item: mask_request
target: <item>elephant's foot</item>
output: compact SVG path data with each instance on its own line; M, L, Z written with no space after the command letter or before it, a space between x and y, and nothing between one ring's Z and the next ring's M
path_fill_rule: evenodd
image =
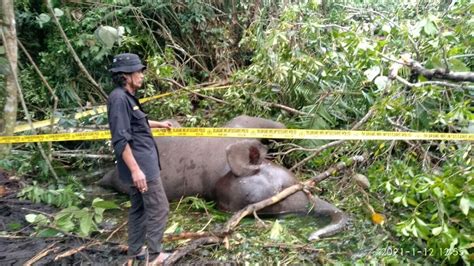
M348 218L346 214L334 206L316 197L315 202L315 208L313 212L317 217L324 216L329 216L331 220L330 224L314 232L309 236L308 240L312 241L317 240L321 238L333 235L343 230L348 222Z

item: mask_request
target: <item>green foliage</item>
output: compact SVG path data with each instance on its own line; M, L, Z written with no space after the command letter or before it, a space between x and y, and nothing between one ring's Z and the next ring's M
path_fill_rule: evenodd
M0 168L6 170L6 171L11 172L15 171L19 176L23 176L31 172L33 167L31 160L31 156L27 154L17 154L15 155L11 154L0 160Z
M42 214L28 214L24 217L28 222L37 226L38 236L45 237L50 237L60 235L64 233L76 233L82 236L88 236L94 232L100 231L97 225L101 223L103 219L103 214L105 210L119 208L115 203L98 198L95 198L90 208L85 207L81 209L76 206L70 206L60 211L53 216L48 217Z
M33 184L22 189L18 194L19 197L30 200L35 203L44 203L55 206L55 207L64 208L79 204L84 199L84 195L80 192L78 192L74 185L67 185L67 186L55 189L53 188L45 189L39 186L35 180Z
M472 161L472 145L465 145L459 148L451 146L439 149L447 149L452 150L442 168L428 172L422 169L413 154L409 154L402 160L396 160L386 169L386 162L380 161L375 163L368 169L369 177L377 186L377 190L382 191L388 196L388 200L398 212L397 222L394 228L404 241L405 249L421 248L407 241L412 237L424 240L423 248L430 251L430 255L440 260L445 260L451 263L456 263L461 257L465 262L469 262L470 246L474 238L474 182L474 175Z

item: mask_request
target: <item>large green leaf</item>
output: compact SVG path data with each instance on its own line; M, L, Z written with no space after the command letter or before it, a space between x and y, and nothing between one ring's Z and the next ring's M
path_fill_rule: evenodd
M118 31L116 28L109 26L99 26L94 33L95 37L102 43L103 43L106 48L111 49L114 45L115 42L119 40L120 36Z
M92 215L84 215L80 220L80 234L86 236L87 236L90 234L93 224Z
M54 8L54 13L55 17L60 17L64 15L64 13L61 9L57 8Z
M120 208L117 204L112 201L106 201L98 198L93 200L92 206L96 208L109 209L120 209Z
M428 35L434 35L438 33L438 31L435 25L432 21L427 21L427 22L424 26L423 28L424 32Z
M379 66L374 66L364 71L364 74L367 78L367 80L372 81L380 74L380 70L381 71Z
M463 214L468 215L470 207L471 204L469 199L466 197L462 197L460 201L459 206L460 208L463 213Z
M381 90L385 89L386 86L389 80L388 77L384 76L378 76L374 81L374 82L379 90Z
M55 221L56 227L66 232L70 232L74 230L75 226L75 225L72 219L72 215L68 215L70 216L65 216Z

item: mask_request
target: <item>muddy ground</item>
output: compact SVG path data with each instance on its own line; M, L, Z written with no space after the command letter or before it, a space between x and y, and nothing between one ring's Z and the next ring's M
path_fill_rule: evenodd
M87 239L83 239L72 236L68 236L57 238L43 238L34 236L35 230L25 219L26 214L34 212L53 213L58 211L51 207L19 199L15 196L22 186L21 182L16 178L0 170L0 265L24 265L29 263L35 265L122 265L126 260L126 254L120 245L111 243L102 243L85 248L74 254L60 258L60 255L79 247L89 244L91 241Z

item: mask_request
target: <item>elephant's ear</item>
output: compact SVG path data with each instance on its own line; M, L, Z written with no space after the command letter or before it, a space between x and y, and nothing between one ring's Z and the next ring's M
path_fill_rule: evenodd
M229 145L226 149L227 161L234 175L239 177L252 175L258 172L261 164L266 156L267 150L263 144L256 140L245 140Z

